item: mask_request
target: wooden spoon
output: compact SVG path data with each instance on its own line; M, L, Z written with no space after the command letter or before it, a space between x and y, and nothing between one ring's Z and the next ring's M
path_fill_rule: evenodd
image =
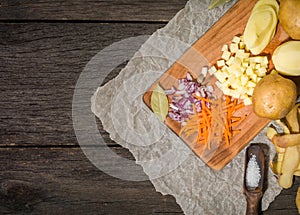
M246 153L245 160L244 177L243 192L246 197L247 202L247 206L246 215L254 215L259 214L260 208L261 199L263 195L264 171L265 173L265 162L264 155L263 151L259 145L255 144L252 144L247 148ZM246 175L247 165L250 159L254 154L256 157L256 161L260 169L260 175L261 177L257 187L248 187L246 183Z

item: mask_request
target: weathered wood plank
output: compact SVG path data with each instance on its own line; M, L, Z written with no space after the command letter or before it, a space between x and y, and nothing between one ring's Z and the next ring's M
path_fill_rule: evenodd
M54 1L44 0L27 1L19 0L0 0L0 20L10 19L11 20L83 20L128 21L155 21L164 22L168 21L182 8L183 8L187 0L162 0L158 1L146 0L103 0L99 1L87 0L75 0L71 1L65 0Z
M182 214L181 208L177 205L174 198L170 196L163 196L155 191L153 186L149 181L137 182L126 181L114 178L102 172L92 165L79 148L25 148L21 149L17 148L0 148L0 214L105 214L164 214L162 213ZM115 151L125 157L132 157L130 153L121 148L117 148Z
M298 214L298 211L295 202L297 192L298 188L300 185L300 177L295 177L295 180L293 186L289 189L284 189L278 197L272 202L270 206L266 212L263 213L266 215L281 215L285 214L287 215Z
M115 24L54 23L50 24L44 23L33 23L31 24L0 24L0 108L0 145L73 145L77 144L72 125L72 101L74 89L78 78L84 67L92 57L108 45L126 38L141 35L149 35L157 29L163 26L162 24L127 24L123 23ZM116 75L125 64L111 72L106 81ZM107 133L101 132L109 144L114 144L109 138Z
M153 187L149 181L139 182L132 182L120 180L107 175L94 167L84 155L79 148L0 148L0 214L22 214L26 213L33 214L121 214L182 214L181 208L177 205L174 198L170 196L163 196L155 191ZM263 214L297 214L296 206L294 202L297 189L300 184L299 178L297 178L292 188L288 190L284 190L280 196L272 203L268 211ZM122 148L114 148L113 150L121 156L132 159L132 155L126 150Z
M298 211L295 202L297 192L298 188L300 185L300 177L295 177L294 180L293 186L289 189L283 189L282 191L269 206L268 210L265 211L261 214L268 215L294 215L298 214Z
M129 182L115 179L101 172L88 161L79 148L72 148L77 142L72 128L71 111L72 96L76 81L85 64L99 51L111 43L129 37L145 34L150 34L164 24L139 23L143 21L164 22L171 18L180 8L172 9L173 1L169 2L164 0L159 2L141 1L109 1L105 3L111 6L97 11L97 5L106 2L84 1L60 1L60 6L58 1L10 1L0 0L0 20L8 19L22 21L29 19L34 21L43 20L68 20L60 23L38 23L0 24L0 146L5 148L0 148L0 214L154 214L158 213L183 214L173 198L169 196L165 197L155 192L150 182ZM296 178L293 188L284 191L271 205L269 210L263 214L298 214L294 202L297 188L300 184L300 179ZM69 20L81 20L110 20L112 23L68 23ZM34 148L9 148L13 145L22 146L65 146L61 148L50 148L46 147ZM133 159L126 149L115 147L114 151L128 158ZM109 145L115 144L99 124L100 132ZM124 65L121 65L105 79L109 80L115 76ZM141 7L142 13L138 13L135 5L146 4ZM156 9L148 8L150 4L156 5ZM136 23L124 23L128 21L139 21ZM175 1L183 5L186 1ZM125 2L125 6L120 7L121 2ZM126 4L130 5L131 9L127 8ZM113 23L119 20L123 23ZM161 14L162 9L167 13Z

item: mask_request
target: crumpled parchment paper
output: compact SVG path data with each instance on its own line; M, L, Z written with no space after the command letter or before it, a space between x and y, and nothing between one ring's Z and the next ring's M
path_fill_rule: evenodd
M206 166L171 130L157 120L153 113L146 107L142 100L142 95L167 69L229 9L235 4L235 0L211 11L207 10L209 0L202 1L198 0L190 0L182 10L163 28L156 31L142 46L117 77L102 87L99 87L92 98L92 111L102 122L104 129L110 133L110 137L119 144L129 149L135 158L137 164L141 165L158 192L173 195L185 214L244 214L246 209L246 201L242 191L245 149L221 171L215 171ZM262 201L262 209L266 210L270 204L281 191L276 179L269 169L268 178L268 186ZM274 149L271 143L267 140L263 130L252 142L265 143L269 148L270 157L274 156Z

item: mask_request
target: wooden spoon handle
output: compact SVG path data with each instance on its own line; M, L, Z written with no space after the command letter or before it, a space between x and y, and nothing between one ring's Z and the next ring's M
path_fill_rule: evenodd
M249 194L249 192L247 196L246 194L247 206L246 215L258 215L260 211L260 201L262 197L262 193L253 193Z

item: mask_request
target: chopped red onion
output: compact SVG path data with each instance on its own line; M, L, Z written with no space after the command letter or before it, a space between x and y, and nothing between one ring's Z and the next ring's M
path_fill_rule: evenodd
M176 91L175 87L173 86L172 85L171 89L169 89L165 90L166 95L171 95L175 93Z
M192 81L193 79L190 73L188 72L186 76L186 78L188 81Z
M197 95L199 97L208 98L212 97L213 93L213 88L210 84L209 86L202 85L193 79L189 71L186 76L186 78L178 79L178 88L172 87L166 90L165 91L167 95L171 96L172 100L168 107L170 107L169 111L168 116L172 119L183 124L189 119L189 115L194 113L193 106L197 112L202 112L202 102L193 95ZM210 103L206 102L205 106L210 107Z

